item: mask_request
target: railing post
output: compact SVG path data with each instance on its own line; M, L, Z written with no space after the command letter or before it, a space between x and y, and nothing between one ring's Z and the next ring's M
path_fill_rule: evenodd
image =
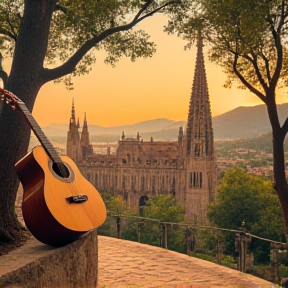
M285 243L278 243L272 242L270 245L270 261L274 267L274 271L275 283L279 282L278 281L278 269L280 265L280 261L282 257L287 258L287 253L288 245Z
M167 225L165 222L164 227L164 234L165 238L164 236L165 242L165 249L168 249L168 236Z
M279 248L276 243L271 243L270 246L270 262L271 260L273 267L274 265L274 278L277 283L278 280L278 275L279 259L279 252L278 254Z
M121 239L121 218L118 216L116 220L117 222L116 226L117 224L117 235L118 239Z
M141 230L140 223L138 223L138 232L137 230L138 237L138 241L140 244L141 240Z
M137 231L138 237L138 241L140 244L141 240L141 227L143 226L143 222L138 222L138 227Z
M197 247L198 237L198 233L197 229L192 229L192 233L191 246L193 252L195 252Z
M221 264L222 256L222 246L218 240L216 247L216 259L218 264Z
M162 244L163 238L163 224L161 223L160 222L158 227L159 231L159 247L163 247L163 242Z
M237 269L242 272L245 272L246 270L246 260L248 252L248 245L251 241L251 237L246 233L246 229L244 226L244 221L239 229L240 230L239 233L236 233L235 244L235 249L239 254L237 264Z
M187 227L185 235L185 240L187 248L187 255L190 256L191 254L191 236L192 232L191 234L191 229Z

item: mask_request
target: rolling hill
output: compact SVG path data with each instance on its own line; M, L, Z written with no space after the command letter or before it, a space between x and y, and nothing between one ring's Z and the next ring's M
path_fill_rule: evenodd
M221 115L212 118L215 139L240 139L257 137L257 136L271 132L271 130L265 105L259 105L251 107L239 107L232 110ZM88 125L90 136L92 142L107 142L119 140L123 130L126 136L136 136L137 132L139 132L143 140L150 140L151 136L156 141L175 141L178 136L179 127L184 126L184 121L175 121L163 118L150 120L144 121L130 125L126 125L109 127L103 127L95 125ZM68 128L68 124L55 123L42 128L44 132L50 139L57 138L57 141L66 141L66 139ZM280 122L283 123L288 116L288 103L278 105L278 110Z
M251 107L239 107L221 115L217 116L213 118L213 123L214 135L215 139L235 139L235 138L239 139L256 137L267 133L271 132L271 129L266 108L264 104ZM288 103L278 105L278 109L279 119L282 125L288 116Z

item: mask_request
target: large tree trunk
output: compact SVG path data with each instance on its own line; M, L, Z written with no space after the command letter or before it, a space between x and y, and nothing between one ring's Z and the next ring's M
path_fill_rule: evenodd
M2 233L5 233L1 236L5 236L6 240L12 240L16 235L16 231L19 226L15 217L14 206L16 194L19 182L13 168L14 164L26 153L29 141L29 129L22 116L15 112L14 113L10 107L3 107L0 124L0 132L1 136L0 141L0 212L0 238Z
M280 132L274 131L273 132L273 147L274 169L274 175L275 189L277 192L282 210L283 214L284 223L286 231L285 230L286 236L288 233L288 211L287 207L288 201L288 187L285 172L284 146L284 139L285 139L281 134ZM287 236L286 237L288 240Z
M12 92L22 100L26 105L28 109L32 112L38 91L44 83L43 78L43 63L46 52L51 18L56 1L52 0L25 0L25 9L18 36L14 54L12 66L6 89ZM0 237L2 242L6 240L13 240L17 235L17 231L19 226L14 211L15 200L19 182L13 168L15 163L27 152L30 136L30 129L24 119L24 117L4 104L0 110L0 209Z
M274 183L274 187L278 195L282 211L284 222L286 238L288 241L288 211L287 207L288 201L288 186L286 178L285 169L284 141L287 133L285 125L282 128L279 121L276 102L275 91L274 89L267 93L267 99L269 99L266 104L269 118L272 129L273 145L273 163Z

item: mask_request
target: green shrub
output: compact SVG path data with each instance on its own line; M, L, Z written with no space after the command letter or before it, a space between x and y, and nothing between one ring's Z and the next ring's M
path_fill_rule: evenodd
M248 270L246 272L253 275L271 282L275 282L275 274L274 267L272 266L260 265L258 266L254 266L252 267Z

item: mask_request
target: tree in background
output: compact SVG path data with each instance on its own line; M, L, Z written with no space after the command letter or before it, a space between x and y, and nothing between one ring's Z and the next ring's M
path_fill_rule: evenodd
M106 194L105 191L102 195L104 201L108 212L108 216L105 222L99 227L97 231L99 235L103 235L108 236L117 237L118 229L117 225L117 221L119 221L119 229L123 230L123 226L121 229L120 226L121 226L125 225L124 224L121 220L117 220L117 217L113 217L116 215L122 215L120 216L129 215L137 215L137 210L132 210L128 208L127 200L126 202L123 198L124 197L119 196L115 197L113 196L109 196L107 192ZM104 193L104 198L103 196Z
M266 180L259 176L251 175L247 174L243 168L232 168L227 170L221 182L217 196L217 201L209 207L207 214L210 221L219 227L229 229L239 229L244 222L245 227L249 233L273 240L282 242L284 235L283 231L284 227L280 204L277 196L271 181ZM255 254L255 260L263 262L269 260L270 243L253 239L251 245L254 252L257 247ZM226 253L233 256L235 249L235 233L225 233L226 241Z
M149 37L144 31L132 29L136 24L158 12L163 11L169 6L176 8L180 1L148 0L123 0L119 1L111 0L41 0L2 0L0 4L0 49L13 56L12 66L7 81L6 88L21 98L31 112L33 108L38 92L45 83L61 79L67 84L71 84L70 77L88 73L99 50L106 50L108 55L105 61L113 65L122 57L128 57L133 61L139 57L151 57L155 50L155 44L149 41ZM13 169L14 165L27 151L30 135L30 129L23 118L19 116L9 107L2 103L0 107L0 230L1 242L12 241L18 234L18 225L14 210L15 198L19 182Z
M143 206L143 218L157 219L158 221L165 222L178 223L184 221L184 211L182 207L176 201L172 196L166 195L161 195L148 200L146 206ZM159 226L159 223L143 219L136 220L134 219L128 219L124 227L123 236L124 239L135 241L138 241L138 230L140 224L140 237L141 243L144 243L156 246L160 245L164 246L164 227ZM176 224L172 226L167 224L168 230L168 250L174 250L180 252L185 252L184 246L185 236L185 230Z
M211 60L222 67L227 76L226 86L230 87L235 81L242 89L247 89L263 101L266 106L272 130L274 169L274 187L279 197L285 224L285 233L288 234L288 187L285 173L284 140L288 130L288 118L282 125L279 121L276 102L276 93L281 88L287 86L288 74L288 53L287 49L288 21L288 0L283 0L240 0L198 0L198 9L186 7L186 11L172 17L166 30L170 33L177 32L186 39L190 40L188 47L192 45L193 41L198 37L201 30L201 37L210 45L209 56ZM194 1L187 1L186 5L194 5Z

